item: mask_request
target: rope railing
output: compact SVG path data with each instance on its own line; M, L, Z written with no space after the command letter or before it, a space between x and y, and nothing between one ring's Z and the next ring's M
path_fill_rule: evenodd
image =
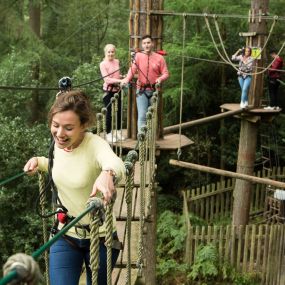
M80 221L84 216L93 211L103 208L103 203L101 199L97 198L93 198L89 200L88 208L75 218L63 228L56 234L46 243L42 245L39 249L32 253L31 257L35 260L39 258L41 254L51 247L52 243L53 244L72 227ZM6 270L8 271L5 275L0 281L0 285L4 285L7 284L13 280L22 277L20 276L19 275L19 271L15 270L12 264L10 269ZM14 265L19 267L19 263L15 264ZM25 268L25 265L22 266Z

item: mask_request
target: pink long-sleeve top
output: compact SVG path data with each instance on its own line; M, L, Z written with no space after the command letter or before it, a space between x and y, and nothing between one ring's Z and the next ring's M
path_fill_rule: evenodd
M132 79L136 72L138 72L137 88L139 89L145 85L151 85L155 84L157 79L160 79L161 82L165 81L169 76L168 69L165 60L162 55L158 54L159 53L152 52L148 54L140 52L136 54L134 61L131 66L129 70L126 79L127 83Z
M112 89L112 85L117 84L119 84L118 79L120 79L121 75L120 74L120 66L119 61L118 59L108 60L104 59L100 64L100 70L104 81L103 88L104 91L113 91L115 92L119 90L119 87L113 87Z

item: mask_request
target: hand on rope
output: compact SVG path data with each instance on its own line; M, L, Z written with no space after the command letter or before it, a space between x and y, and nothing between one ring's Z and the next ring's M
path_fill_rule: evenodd
M38 161L37 157L32 157L34 158L29 159L27 163L25 165L23 169L28 175L32 175L36 173L38 169Z
M93 209L90 213L90 215L94 217L96 215L98 215L99 221L99 226L103 225L103 224L105 220L105 214L104 205L101 198L96 197L92 197L90 198L89 198L86 204L88 208L92 206L93 208Z
M17 277L12 280L9 284L20 284L24 283L30 285L34 285L39 284L42 279L42 276L38 265L34 258L30 256L23 253L19 253L12 255L3 266L3 269L4 277L13 271L16 271L17 275Z
M116 190L114 184L114 180L116 176L113 170L109 169L111 170L102 170L100 174L96 180L93 186L93 189L91 193L90 197L94 197L97 195L98 191L102 193L104 198L104 204L106 205L116 198Z

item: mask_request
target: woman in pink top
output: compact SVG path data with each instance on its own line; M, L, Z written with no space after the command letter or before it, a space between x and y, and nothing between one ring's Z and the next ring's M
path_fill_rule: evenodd
M117 139L112 132L112 112L111 99L115 93L119 93L118 106L117 121L117 125L118 129L121 129L121 96L120 87L121 80L120 67L119 60L115 58L116 49L113 44L107 44L104 49L105 56L103 60L100 64L100 70L104 81L103 88L104 93L103 100L105 106L107 109L106 120L107 142L116 142L118 138L119 140L123 139L119 132L117 134Z

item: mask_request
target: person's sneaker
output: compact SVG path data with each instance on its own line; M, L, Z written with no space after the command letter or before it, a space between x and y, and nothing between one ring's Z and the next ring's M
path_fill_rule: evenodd
M270 106L268 106L263 108L266 110L272 110L274 108Z
M112 138L112 133L108 133L106 136L106 140L110 143L114 143L117 142L117 141L114 135L113 136Z
M274 110L279 110L281 108L278 106L274 106Z
M240 103L240 108L244 109L243 108L245 107L243 102Z
M248 106L248 101L245 101L243 104L244 108L247 108Z

